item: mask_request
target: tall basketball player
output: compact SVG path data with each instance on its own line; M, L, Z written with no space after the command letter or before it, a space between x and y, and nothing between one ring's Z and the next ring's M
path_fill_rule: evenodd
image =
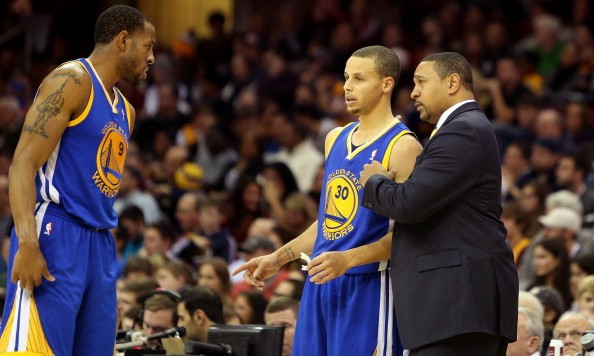
M301 252L312 255L313 260L307 265L309 276L304 289L293 347L293 355L402 355L392 304L391 283L387 269L390 253L391 227L388 219L360 206L363 188L358 179L364 165L374 160L381 162L387 170L396 169L395 180L401 182L407 179L414 166L416 156L421 152L421 146L405 125L393 116L390 103L393 90L400 74L399 59L393 51L381 46L370 46L355 51L346 63L344 91L347 111L359 117L358 121L332 131L327 135L325 147L326 163L318 220L302 234L272 254L247 261L233 273L245 270L244 277L248 283L261 288L265 279L277 271L282 265L299 257Z
M115 291L116 273L114 240L109 230L117 224L117 216L112 207L118 192L129 140L136 112L114 85L121 80L134 85L146 78L149 66L154 62L153 47L156 40L155 28L143 13L129 6L118 5L109 8L97 18L94 49L89 57L65 63L50 73L43 81L27 115L9 174L10 200L16 224L11 237L9 271L13 280L8 282L7 297L3 316L0 352L27 352L44 355L113 355L116 332L116 302Z

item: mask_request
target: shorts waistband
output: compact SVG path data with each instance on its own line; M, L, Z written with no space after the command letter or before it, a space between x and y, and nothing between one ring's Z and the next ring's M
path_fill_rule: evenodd
M85 223L81 220L68 214L60 205L52 202L41 202L40 205L45 204L47 205L46 209L46 213L57 216L63 219L79 226L86 229L98 232L107 232L111 229L107 228L101 228L93 227Z

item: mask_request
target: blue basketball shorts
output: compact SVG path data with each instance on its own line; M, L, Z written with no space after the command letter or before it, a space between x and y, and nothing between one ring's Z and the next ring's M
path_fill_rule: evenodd
M43 279L41 285L30 291L22 289L10 280L13 260L18 247L18 240L14 228L11 236L7 294L3 315L0 342L0 352L33 352L41 354L62 356L81 355L100 356L113 355L115 347L117 310L116 305L116 257L114 240L110 232L106 230L98 231L82 226L67 215L57 206L41 204L35 215L40 247L50 272L56 279L53 283Z
M385 356L403 355L403 351L398 334L393 304L391 281L388 270L366 274L347 274L321 285L313 284L307 279L301 301L294 340L292 356L332 356L336 355Z

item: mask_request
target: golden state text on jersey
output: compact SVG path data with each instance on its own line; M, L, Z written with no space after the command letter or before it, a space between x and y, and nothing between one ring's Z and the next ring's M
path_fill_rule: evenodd
M389 232L390 224L389 219L361 206L363 187L358 179L364 165L375 160L381 162L383 166L387 168L392 148L395 143L402 135L411 133L404 124L395 119L394 121L375 137L367 142L357 147L352 145L352 135L358 127L358 123L352 123L344 127L337 135L331 145L325 165L325 171L322 189L323 194L320 199L320 208L318 214L318 232L312 256L316 256L326 251L344 251L377 241ZM367 273L384 269L388 261L378 262L352 268L348 273Z
M99 229L109 229L117 225L117 215L113 210L113 204L118 194L128 148L131 126L131 106L117 88L113 88L111 97L88 59L79 59L73 62L84 67L92 82L90 95L84 111L77 117L70 120L61 138L48 160L39 170L36 178L37 190L37 202L39 206L51 204L59 208L84 225Z

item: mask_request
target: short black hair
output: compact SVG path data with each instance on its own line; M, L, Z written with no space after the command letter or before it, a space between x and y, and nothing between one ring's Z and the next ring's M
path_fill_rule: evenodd
M473 91L473 80L471 67L466 58L461 54L453 52L441 52L431 54L422 59L421 62L428 62L430 61L435 62L434 69L440 78L440 79L444 79L445 77L455 73L460 76L462 85L468 90Z
M134 205L130 205L122 210L119 215L119 221L126 220L131 220L137 222L142 221L144 224L144 214L143 212L138 206Z
M287 297L283 296L279 296L271 300L265 309L265 313L275 313L290 309L295 313L295 317L297 317L299 311L300 301Z
M566 152L562 153L561 158L568 158L572 160L574 165L574 169L583 172L584 177L588 175L591 170L591 165L588 161L583 152L577 151L579 152Z
M352 57L367 58L372 58L374 61L375 69L377 73L384 77L392 77L394 80L394 86L398 82L401 71L401 67L399 58L393 50L383 46L376 45L361 48L355 51L352 55Z
M195 311L201 309L212 322L218 324L224 324L223 309L223 305L221 297L213 290L211 288L203 286L196 286L184 293L181 298L180 303L183 302L188 313L188 314L193 315Z
M138 31L143 30L146 22L150 22L147 16L137 9L126 5L116 5L109 8L99 15L96 22L94 38L95 43L102 44L108 43L116 37L120 32L125 30L131 33Z
M594 254L589 253L589 254L582 255L574 257L574 258L571 262L576 264L577 266L589 275L594 274Z

